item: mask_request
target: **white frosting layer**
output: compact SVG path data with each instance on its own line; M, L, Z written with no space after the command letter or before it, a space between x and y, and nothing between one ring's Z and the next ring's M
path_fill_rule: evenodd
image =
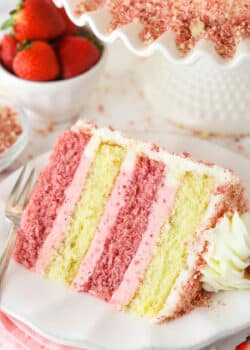
M215 187L216 186L230 182L235 184L240 183L240 179L230 171L221 167L214 165L209 166L203 163L196 161L189 157L185 158L160 148L157 151L152 148L152 143L147 143L138 141L124 137L120 132L111 130L107 128L101 128L95 129L93 124L85 120L80 120L72 127L72 131L87 130L94 134L95 138L99 140L99 142L113 142L124 146L125 147L132 147L136 155L137 154L145 154L150 158L164 163L171 167L171 172L175 178L179 178L180 175L188 171L192 172L193 171L197 173L205 173L210 176L214 176L216 181Z
M207 291L216 292L223 290L246 289L250 289L250 280L245 278L245 269L250 265L250 214L245 214L240 216L238 212L235 212L232 217L226 216L222 218L215 228L210 230L209 233L211 237L211 244L208 252L205 258L207 264L203 272L203 286Z

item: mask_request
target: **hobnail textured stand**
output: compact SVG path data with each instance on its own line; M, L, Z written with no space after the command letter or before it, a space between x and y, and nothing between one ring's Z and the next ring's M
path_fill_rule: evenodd
M169 62L162 55L158 54L144 61L139 72L143 89L154 109L174 123L192 129L207 132L227 135L246 134L250 134L250 64L247 62L242 62L239 66L229 69L223 69L207 58L200 58L195 64L189 65L176 65Z
M108 31L112 19L111 15L106 9L102 9L77 16L75 12L77 5L82 0L54 0L57 6L64 6L72 21L80 26L89 25L97 37L105 42L110 43L119 38L123 41L130 51L137 55L147 57L140 71L143 87L152 105L160 114L164 114L169 120L186 127L202 131L220 134L250 134L250 40L245 40L241 42L233 59L229 60L224 59L215 52L212 42L200 41L196 46L185 58L181 57L176 47L173 33L166 33L148 46L140 40L139 33L142 29L140 23L131 23L112 32Z

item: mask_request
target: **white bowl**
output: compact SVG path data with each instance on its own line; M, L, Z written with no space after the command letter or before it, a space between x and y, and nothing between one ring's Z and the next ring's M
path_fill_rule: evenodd
M62 122L80 115L81 113L88 104L97 86L102 73L103 73L107 54L105 48L99 61L99 62L88 71L76 77L70 79L50 82L35 82L21 79L9 72L0 65L0 75L1 85L12 99L19 105L35 114L40 118L54 122Z
M0 153L0 172L1 172L11 165L18 157L23 151L25 148L28 142L29 130L29 126L28 119L25 113L22 108L21 108L15 104L13 104L13 101L7 98L0 95L0 105L9 107L16 113L16 117L22 129L22 133L19 136L14 144L6 150L4 152Z

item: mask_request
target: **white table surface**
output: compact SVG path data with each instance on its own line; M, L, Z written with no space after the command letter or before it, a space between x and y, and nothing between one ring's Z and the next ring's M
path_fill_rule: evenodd
M111 125L118 129L128 133L134 130L144 131L167 132L172 131L181 133L185 132L170 126L167 121L167 110L161 115L155 113L145 99L136 74L137 67L141 64L141 59L134 57L125 49L121 43L116 43L109 48L109 56L106 71L99 86L94 95L88 108L84 111L82 116L92 120L101 125ZM28 147L14 164L0 175L0 181L6 177L9 173L29 160L51 149L58 135L66 128L72 124L72 121L58 125L54 125L50 123L30 117L31 130ZM242 154L250 159L250 137L243 138L211 138L210 141L215 142ZM211 350L233 350L236 344L242 341L246 335L250 334L250 329L212 346L207 349ZM7 1L0 1L0 24L10 8L17 2L15 0L9 0ZM1 345L0 339L0 350L10 350ZM0 81L0 93L2 92Z

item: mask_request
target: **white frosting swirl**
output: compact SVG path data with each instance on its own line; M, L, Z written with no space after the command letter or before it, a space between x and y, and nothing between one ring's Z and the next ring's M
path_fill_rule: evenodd
M224 216L214 229L208 230L211 238L211 244L205 258L207 264L202 273L203 288L208 291L215 292L225 290L246 289L250 289L250 279L245 278L245 269L250 265L250 214L239 215L236 211L232 216Z

